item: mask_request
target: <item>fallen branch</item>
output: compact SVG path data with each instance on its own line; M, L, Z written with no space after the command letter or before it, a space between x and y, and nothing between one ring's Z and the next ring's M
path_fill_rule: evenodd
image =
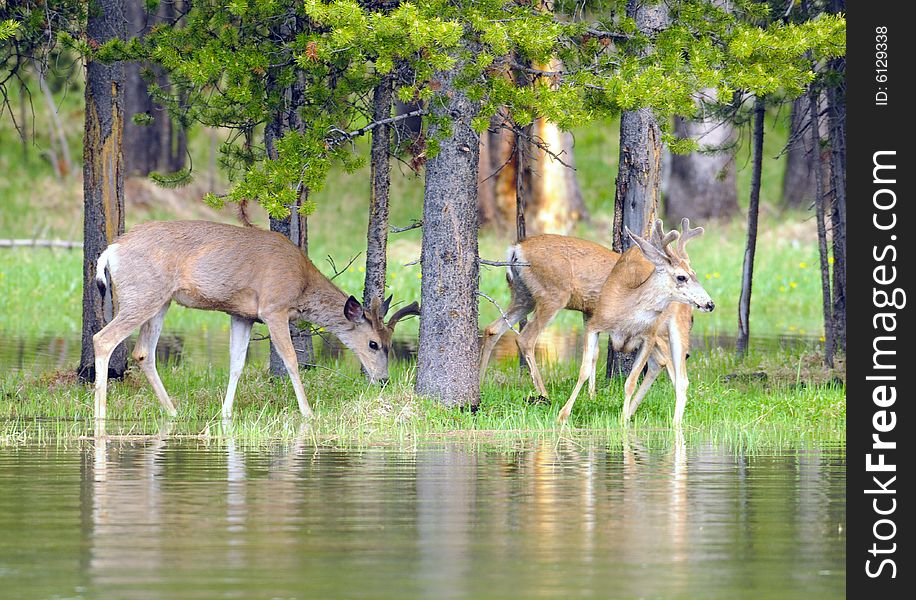
M56 240L24 239L0 239L0 247L12 248L15 247L49 247L58 248L79 249L83 249L83 243L74 241Z

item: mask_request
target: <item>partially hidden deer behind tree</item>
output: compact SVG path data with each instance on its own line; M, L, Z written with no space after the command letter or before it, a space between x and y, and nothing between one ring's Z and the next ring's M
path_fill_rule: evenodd
M596 367L599 333L608 332L615 351L629 352L638 351L633 367L626 381L622 419L629 419L663 366L667 368L675 389L676 401L673 423L676 427L681 424L686 403L688 382L686 367L691 315L686 311L695 308L707 313L714 309L713 301L697 279L686 252L686 241L703 233L703 228L691 229L685 218L682 222L683 236L674 230L664 234L662 221L656 220L650 241L625 230L635 245L621 255L604 284L595 309L585 326L585 345L578 380L567 402L558 414L558 422L566 423L582 385ZM648 371L639 390L635 388L640 374L648 363ZM669 246L679 238L677 250Z
M481 355L480 375L483 380L492 352L500 338L525 316L534 311L534 316L516 337L519 349L527 363L538 393L546 397L547 391L537 365L534 351L538 337L558 312L563 308L581 312L586 326L597 309L603 287L621 255L601 245L581 239L556 235L538 235L508 248L507 261L511 263L506 277L512 298L505 314L484 328ZM673 331L684 360L689 349L689 336L692 323L692 308L686 304L675 302L661 315L654 347L648 358L648 373L624 417L630 418L662 368L667 368L673 384L676 380L670 355L669 336ZM702 228L691 229L687 219L682 219L682 230L677 251L684 262L690 263L685 247L688 240L701 234ZM592 361L589 377L589 394L595 396L596 361ZM653 239L658 237L653 226Z
M368 309L339 289L286 237L276 232L204 221L145 222L114 241L99 257L95 279L102 294L112 293L117 310L112 320L94 336L95 364L95 419L105 420L108 364L112 351L139 326L140 333L132 355L151 384L160 403L171 416L177 413L155 368L155 350L167 310L173 301L188 307L226 312L231 316L230 339L230 379L222 407L223 417L230 417L237 384L245 361L253 323L264 322L290 376L301 414L307 418L312 412L299 376L295 351L289 333L290 320L304 319L328 330L357 355L371 382L388 379L388 356L394 326L407 314L420 315L416 302L398 310L387 323L383 320L392 299L373 301Z

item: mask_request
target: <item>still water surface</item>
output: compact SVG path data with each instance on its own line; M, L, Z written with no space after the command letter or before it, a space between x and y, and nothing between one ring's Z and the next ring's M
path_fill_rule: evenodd
M0 598L496 598L838 598L845 594L845 448L841 445L815 445L801 449L749 452L702 443L686 444L673 433L659 441L531 440L494 445L435 444L406 450L387 447L360 449L317 448L304 443L245 448L227 440L220 443L152 438L0 447Z

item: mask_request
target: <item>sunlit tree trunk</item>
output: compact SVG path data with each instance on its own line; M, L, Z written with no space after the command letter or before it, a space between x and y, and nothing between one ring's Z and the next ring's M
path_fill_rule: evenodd
M95 282L97 260L106 247L119 235L124 232L124 209L122 156L123 114L122 94L124 77L121 63L105 64L88 58L86 69L85 102L84 167L84 237L82 329L81 354L78 375L82 381L94 381L94 351L92 338L105 324L104 303ZM100 43L127 36L123 0L97 0L94 10L89 12L86 34L89 38ZM109 377L121 377L126 368L127 350L123 342L114 352L109 363ZM115 296L113 307L116 313L117 305Z

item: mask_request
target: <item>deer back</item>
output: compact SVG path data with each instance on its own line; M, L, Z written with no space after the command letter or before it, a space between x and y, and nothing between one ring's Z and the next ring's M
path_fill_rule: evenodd
M597 304L603 285L620 257L617 253L599 244L578 238L548 234L531 237L510 248L510 263L513 247L516 255L516 261L530 265L513 268L511 273L521 281L535 299L542 297L569 297L566 308L591 313Z

